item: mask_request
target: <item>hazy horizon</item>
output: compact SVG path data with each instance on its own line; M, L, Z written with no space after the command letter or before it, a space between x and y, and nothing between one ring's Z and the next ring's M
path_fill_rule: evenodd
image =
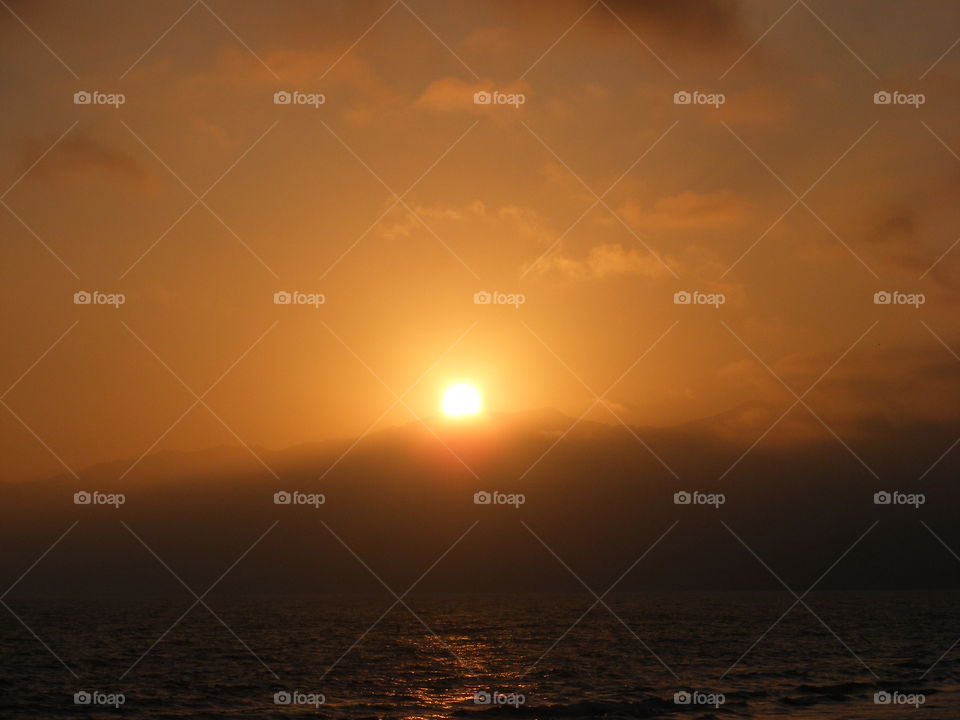
M501 412L550 406L570 416L641 426L670 426L754 402L785 408L810 391L769 437L791 434L790 419L814 412L842 439L873 420L935 422L959 417L948 395L960 390L956 327L958 214L951 193L960 178L953 127L957 54L949 51L958 11L950 2L873 2L869 14L850 7L756 3L508 3L478 0L454 14L437 2L371 3L284 4L265 16L249 4L172 6L108 2L64 12L55 1L10 6L0 15L5 81L17 99L3 117L5 294L0 320L18 337L3 356L4 409L0 438L5 476L40 476L158 449L201 449L229 442L276 448L361 433L435 413L444 387L463 380L481 386L486 408ZM73 304L77 292L124 295L122 306ZM124 104L73 104L76 92L124 95ZM722 105L676 104L675 93L723 94ZM474 104L476 92L525 97L523 104ZM304 292L307 305L276 305L274 293ZM875 104L876 92L900 93L915 104ZM678 291L724 303L676 305ZM474 294L496 291L506 304L474 304ZM903 295L905 304L874 304L877 292ZM274 104L277 92L302 94L295 103ZM890 38L891 17L913 30ZM750 428L741 438L747 448L765 428Z

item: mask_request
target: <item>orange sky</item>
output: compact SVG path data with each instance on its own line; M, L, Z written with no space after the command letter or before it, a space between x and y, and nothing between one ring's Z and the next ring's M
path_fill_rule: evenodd
M749 404L759 418L735 429L748 446L794 399L819 379L805 401L839 435L855 438L867 423L955 419L960 345L956 311L960 250L949 252L960 234L960 133L957 129L960 9L952 2L697 1L628 3L407 0L403 2L9 2L0 12L2 88L0 316L7 350L0 357L0 454L4 479L50 474L140 453L242 443L275 448L392 425L436 413L440 390L453 381L476 381L492 411L551 407L577 418L616 382L591 419L668 426ZM474 292L495 290L526 297L522 307L473 304ZM923 307L875 305L877 290L924 294ZM324 294L321 307L274 305L277 290ZM76 291L124 294L121 308L73 304ZM722 307L675 305L677 291L724 294ZM76 91L124 94L122 106L73 104ZM680 91L724 94L722 107L674 104ZM273 104L278 90L325 95L320 106ZM924 94L924 105L876 105L877 91ZM520 106L473 104L477 91L524 95ZM787 422L778 433L802 432Z

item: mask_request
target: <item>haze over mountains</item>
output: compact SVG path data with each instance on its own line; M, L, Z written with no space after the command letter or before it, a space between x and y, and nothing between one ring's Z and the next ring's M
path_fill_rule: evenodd
M362 438L300 446L277 452L254 448L263 464L244 448L219 448L197 453L162 453L146 457L121 481L132 460L93 467L72 476L0 486L3 575L13 581L75 520L79 524L18 584L14 596L49 595L183 594L184 589L151 551L198 592L207 588L266 532L265 536L217 585L214 593L385 593L376 575L399 594L442 557L413 592L586 592L574 573L599 594L608 588L667 530L665 537L615 586L618 591L724 589L786 590L752 553L800 594L865 534L817 589L957 587L960 564L931 532L956 549L960 540L949 506L960 461L950 452L921 480L921 476L960 434L960 425L932 425L903 435L897 427L875 428L842 444L810 416L810 439L786 441L777 428L734 465L735 461L779 414L757 406L745 406L719 416L671 428L635 428L582 421L564 436L574 419L548 410L459 423L435 420L384 430ZM926 494L921 507L875 505L873 495L881 490ZM78 490L125 494L122 507L74 504ZM674 492L723 493L722 506L674 504ZM523 494L523 505L474 504L475 492ZM275 504L277 491L323 494L323 504ZM797 410L782 423L808 423Z

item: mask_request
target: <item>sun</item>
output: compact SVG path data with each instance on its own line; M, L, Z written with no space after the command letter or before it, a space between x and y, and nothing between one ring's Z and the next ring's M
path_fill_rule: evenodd
M482 408L482 400L479 391L472 385L465 383L458 383L447 388L444 392L442 398L442 409L445 414L452 417L478 414Z

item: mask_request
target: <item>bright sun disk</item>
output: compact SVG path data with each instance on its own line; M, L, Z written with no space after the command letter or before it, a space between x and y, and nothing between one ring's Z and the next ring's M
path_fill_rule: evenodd
M446 389L442 398L442 404L443 412L449 416L459 416L475 414L481 410L482 404L480 393L474 386L464 383L458 383Z

